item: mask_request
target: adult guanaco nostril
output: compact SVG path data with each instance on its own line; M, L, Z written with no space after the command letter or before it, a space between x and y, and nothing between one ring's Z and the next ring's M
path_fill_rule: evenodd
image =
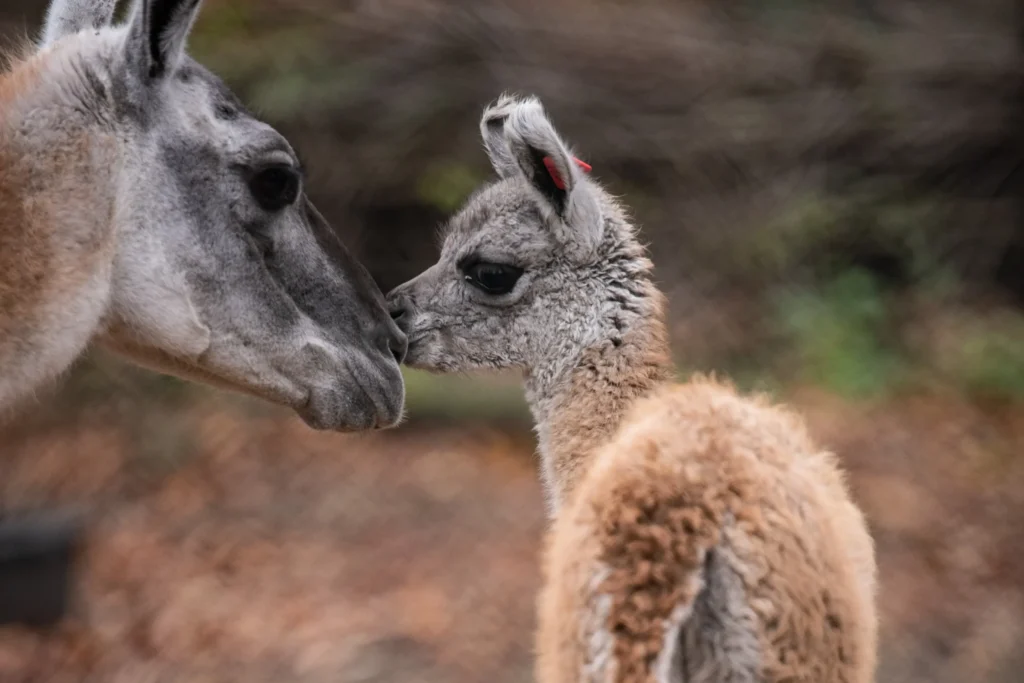
M267 211L277 212L294 203L298 198L301 187L301 175L296 169L286 164L277 163L267 165L255 171L249 179L248 184L250 192L260 207Z

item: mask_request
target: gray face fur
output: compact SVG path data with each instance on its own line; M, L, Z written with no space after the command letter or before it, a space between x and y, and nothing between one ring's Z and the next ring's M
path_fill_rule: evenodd
M312 427L350 430L389 426L399 420L405 395L398 364L405 351L406 339L388 315L383 297L365 270L347 254L302 191L301 169L293 150L279 133L247 112L220 80L184 54L185 41L200 6L199 0L136 0L126 26L110 27L114 0L54 0L41 41L43 50L60 50L62 41L73 41L87 92L77 94L99 126L122 141L120 178L114 218L119 235L109 305L102 341L141 363L174 374L257 395L295 408Z
M393 314L411 339L407 363L414 367L440 372L511 368L525 371L533 382L546 386L572 365L585 348L601 343L617 344L633 322L643 314L650 264L618 204L582 171L548 120L539 100L503 97L485 110L480 126L486 150L500 179L479 191L448 224L439 261L424 273L395 289L389 296ZM548 165L552 166L565 189L559 188Z

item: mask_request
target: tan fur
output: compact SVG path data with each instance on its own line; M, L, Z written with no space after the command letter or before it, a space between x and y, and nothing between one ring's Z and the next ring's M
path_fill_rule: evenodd
M61 369L83 350L98 322L105 294L96 285L107 278L116 251L113 226L114 182L102 182L110 177L117 163L115 140L99 130L74 136L50 136L45 144L36 142L35 128L46 126L48 121L37 122L39 102L51 102L54 94L64 87L62 69L65 50L47 51L16 62L0 78L0 357L52 356L46 364ZM0 407L13 393L12 387L21 381L34 385L40 378L7 377L0 387ZM94 299L75 308L69 305L85 297ZM56 117L60 113L51 108L45 114Z
M31 229L29 212L24 200L27 190L27 179L21 176L17 155L9 147L10 132L7 128L8 112L23 94L30 91L40 78L41 65L38 60L27 64L16 64L10 71L0 74L0 313L0 338L6 338L13 328L14 322L25 318L27 312L33 308L40 293L39 286L45 279L51 257L48 241L40 231Z
M866 683L873 679L876 656L873 545L860 512L851 501L834 456L815 447L798 417L761 399L742 398L728 385L700 378L683 385L669 384L664 325L658 317L620 348L594 349L580 365L554 419L548 446L567 495L548 538L545 564L546 584L539 601L538 680L542 683L596 682L643 683L657 681L658 658L666 647L667 623L675 609L694 605L704 584L703 567L709 552L719 548L735 559L758 643L761 682ZM610 666L595 660L602 636L608 640ZM749 680L724 674L715 681Z
M544 425L544 451L550 453L550 465L559 499L568 499L591 461L588 454L615 434L624 415L637 398L645 395L654 387L669 380L673 373L666 330L660 319L665 306L662 294L651 285L649 293L655 313L651 321L644 321L624 336L621 346L615 347L611 342L586 350L571 377L571 390L554 403Z

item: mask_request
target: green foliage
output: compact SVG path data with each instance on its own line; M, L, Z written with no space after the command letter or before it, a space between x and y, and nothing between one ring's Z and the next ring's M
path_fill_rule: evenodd
M57 396L57 403L61 411L81 406L111 404L117 403L121 409L144 411L146 407L165 409L184 405L194 398L198 385L173 377L142 369L101 351L93 351L77 365L66 381L62 383Z
M972 394L1001 399L1024 400L1024 317L1016 315L1006 325L990 329L970 329L960 345L960 350L955 361L955 369L959 380L966 390Z
M297 22L293 18L283 22L280 14L247 3L232 2L213 4L203 12L190 39L190 51L201 61L234 86L242 89L247 103L263 115L273 119L283 119L302 111L316 110L323 101L335 98L351 76L349 70L331 64L320 26Z
M777 313L783 330L799 359L801 379L851 397L866 398L883 395L905 377L905 364L900 354L883 340L888 317L886 304L879 286L873 276L861 270L852 270L838 276L817 292L803 290L784 294L777 300Z
M249 3L237 2L206 3L195 29L189 38L193 44L189 49L196 50L203 50L209 47L208 42L229 40L238 38L253 30L257 19L253 5Z
M224 64L224 55L232 51L239 50L246 41L238 40L242 36L251 34L254 29L255 16L251 7L244 3L226 2L224 3L210 3L204 10L189 38L189 50L197 59L215 69L230 68L231 64Z
M517 379L495 376L438 375L402 368L406 384L406 404L408 413L415 418L499 419L528 422L531 418Z
M442 162L430 166L420 177L416 189L417 197L422 201L446 213L450 213L458 209L469 196L483 181L482 176L467 165L454 162Z
M946 289L955 287L955 280L952 275L944 266L936 245L935 235L938 231L935 227L942 212L936 202L928 198L890 198L879 192L866 194L857 198L858 225L865 227L875 239L884 244L890 244L908 256L909 276L916 283L930 288L939 287Z
M739 246L738 261L743 269L754 268L768 275L782 274L792 269L803 253L834 233L844 218L842 204L836 199L816 194L808 194L790 205L763 228L752 232L746 242Z
M812 265L819 275L832 277L849 268L843 261L844 253L851 245L872 245L901 258L914 285L926 287L930 294L947 294L956 289L956 280L943 263L935 237L942 227L937 222L942 213L931 198L904 197L890 186L864 183L840 196L811 192L792 202L760 228L745 236L744 242L736 245L735 258L741 274L754 274L769 279L793 278L804 264Z

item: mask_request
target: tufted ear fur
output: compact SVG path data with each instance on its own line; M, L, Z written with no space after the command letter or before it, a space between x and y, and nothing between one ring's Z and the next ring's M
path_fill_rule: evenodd
M502 178L511 177L519 172L519 166L510 149L505 131L505 124L510 114L519 103L513 96L504 92L497 100L486 107L480 122L480 130L485 149L496 173Z
M581 162L575 159L548 119L539 100L531 97L510 105L504 131L509 152L521 173L536 192L545 215L564 244L576 247L574 251L581 256L592 254L603 236L603 218L597 190L585 177Z
M136 0L131 16L129 34L126 46L126 60L144 84L148 84L174 72L184 54L186 41L200 7L201 0Z
M47 47L67 35L72 35L86 29L99 29L109 24L114 12L116 0L53 0L48 9L40 43L40 47Z

